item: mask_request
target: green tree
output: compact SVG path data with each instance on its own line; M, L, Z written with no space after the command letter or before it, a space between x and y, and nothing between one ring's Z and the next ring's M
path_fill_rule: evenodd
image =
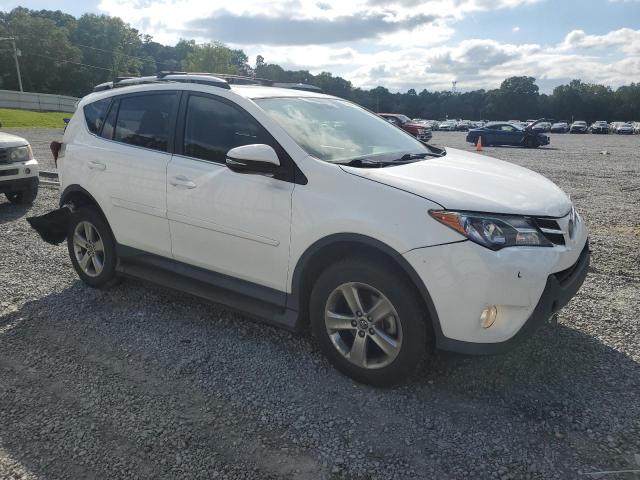
M183 62L183 66L184 70L192 72L204 72L234 74L242 74L241 69L237 62L237 54L232 50L221 43L217 42L196 44ZM247 58L245 54L244 58L246 63Z

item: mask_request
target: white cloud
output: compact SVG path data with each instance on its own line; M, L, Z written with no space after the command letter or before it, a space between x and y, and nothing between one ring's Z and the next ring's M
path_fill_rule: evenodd
M640 77L640 30L623 28L600 35L590 34L582 30L573 30L557 45L501 43L491 39L479 38L452 43L457 21L476 12L513 8L543 0L238 0L231 2L213 2L209 0L102 0L98 8L105 13L118 16L163 43L174 43L183 36L201 41L218 40L243 49L252 59L259 53L269 62L293 69L307 69L314 73L329 71L352 81L356 86L369 87L383 85L392 90L404 90L408 88L449 89L452 81L457 80L459 89L496 88L505 77L516 75L531 75L550 84L574 78L617 86ZM512 26L512 32L520 32L520 25Z

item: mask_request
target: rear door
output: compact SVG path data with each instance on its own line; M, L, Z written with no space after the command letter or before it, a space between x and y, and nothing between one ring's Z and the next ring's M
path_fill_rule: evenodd
M101 177L104 182L101 188L106 189L109 201L107 216L118 243L167 257L171 256L171 242L166 211L166 169L171 158L170 147L172 142L179 95L177 91L153 91L116 97L100 135L109 141L105 146L104 152L89 163L88 168L102 172Z
M292 161L266 130L250 115L234 103L217 96L192 92L182 100L175 153L169 165L167 173L168 211L174 258L179 261L285 293L288 270L292 192L294 185L285 172ZM225 166L227 152L238 145L270 144L278 153L284 174L271 177L255 174L235 173Z

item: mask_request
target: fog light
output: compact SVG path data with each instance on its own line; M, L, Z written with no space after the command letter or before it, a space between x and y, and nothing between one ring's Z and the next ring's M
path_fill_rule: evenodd
M28 174L32 173L31 172L30 168L25 168L24 173L28 175Z
M497 315L497 306L492 305L485 308L482 312L480 318L480 324L482 328L487 328L491 327L494 323L496 319Z

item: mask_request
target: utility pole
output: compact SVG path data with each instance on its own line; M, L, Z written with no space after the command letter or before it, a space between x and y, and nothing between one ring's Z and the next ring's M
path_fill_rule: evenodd
M12 42L14 57L17 75L19 87L20 91L23 92L23 88L20 69L19 64L18 56L18 52L15 41L15 38L11 37L3 37L5 38L0 38L0 40L4 40Z

